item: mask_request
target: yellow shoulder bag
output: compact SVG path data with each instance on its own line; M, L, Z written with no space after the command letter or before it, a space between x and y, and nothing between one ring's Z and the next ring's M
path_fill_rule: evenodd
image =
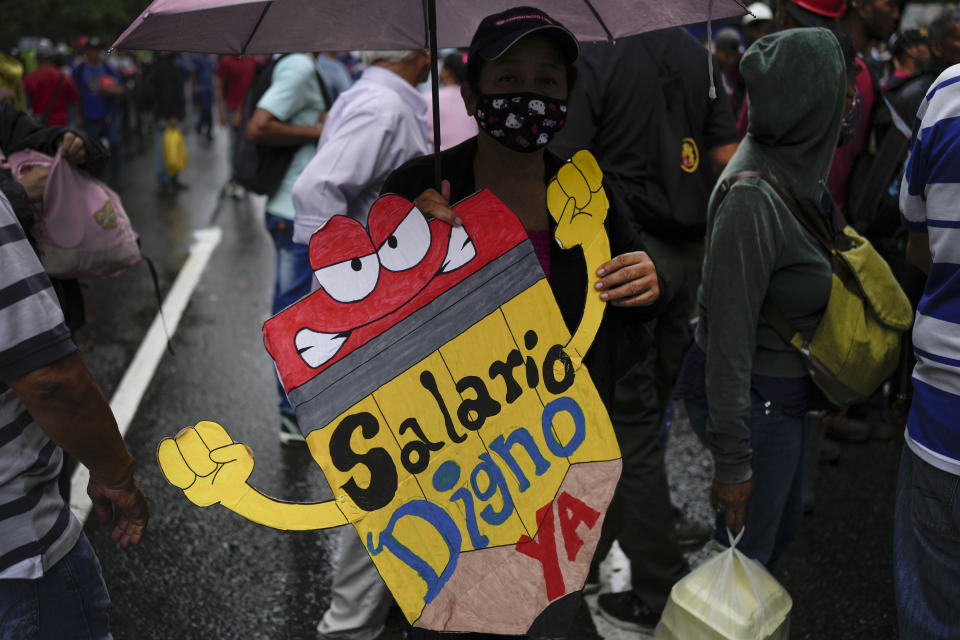
M810 340L805 339L779 307L768 298L763 304L762 315L783 339L795 347L803 356L813 380L832 403L842 406L857 403L869 397L895 369L899 360L901 333L910 328L914 317L911 304L885 261L866 239L849 226L828 238L810 223L795 200L768 177L759 172L745 171L733 175L721 185L724 195L740 178L751 177L761 179L770 186L807 232L811 234L828 254L833 274L830 296L820 322Z

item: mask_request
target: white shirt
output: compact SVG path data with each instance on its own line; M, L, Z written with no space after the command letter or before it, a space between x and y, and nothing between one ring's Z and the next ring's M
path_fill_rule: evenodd
M426 154L427 150L426 102L420 93L400 76L382 67L372 66L367 68L353 87L339 96L327 118L316 154L298 178L293 188L294 218L294 242L308 244L311 235L335 215L347 215L365 224L369 209L378 197L382 184L391 172L409 159Z

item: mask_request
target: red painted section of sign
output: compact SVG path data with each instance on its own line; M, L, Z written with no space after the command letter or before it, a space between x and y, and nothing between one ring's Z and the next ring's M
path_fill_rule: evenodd
M312 237L310 244L311 263L314 269L333 268L340 264L344 274L352 275L351 263L358 273L371 264L379 266L374 287L361 298L351 302L338 301L322 287L268 320L263 327L264 343L276 364L285 388L289 391L305 383L334 363L460 283L470 275L527 239L527 234L513 213L489 191L485 190L453 206L475 250L475 255L463 265L447 272L442 271L450 250L451 226L435 219L429 222L429 248L418 263L404 270L393 271L371 259L365 262L353 259L387 250L391 236L405 220L414 205L399 196L383 196L372 206L368 220L369 233L355 220L335 216ZM298 350L295 337L303 329L324 334L340 334L346 338L334 355L315 367L309 366ZM417 237L426 242L425 232ZM358 296L365 291L359 287Z

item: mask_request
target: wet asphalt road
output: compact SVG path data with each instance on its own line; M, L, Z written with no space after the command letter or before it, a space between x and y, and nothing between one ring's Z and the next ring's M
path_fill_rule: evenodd
M330 491L305 448L283 448L277 438L276 394L271 361L262 344L260 325L268 317L273 268L273 247L256 206L227 199L217 220L224 235L191 299L173 340L174 356L164 355L125 439L139 464L138 474L150 498L152 514L147 536L140 546L123 551L112 545L103 529L91 520L85 529L99 555L113 601L112 618L116 638L309 638L327 603L330 557L337 547L337 533L282 533L253 524L217 506L201 510L165 481L155 461L157 442L200 420L209 418L222 424L236 440L248 444L257 458L250 484L275 497L297 501L327 500ZM191 187L177 196L160 196L154 193L152 153L127 158L121 167L120 192L146 254L156 262L165 293L188 255L193 230L209 226L220 186L226 181L226 138L222 130L210 146L189 134L190 162L181 179ZM83 356L110 398L157 310L145 264L116 278L90 280L86 289L87 326L77 334Z
M152 142L141 153L124 153L118 189L147 254L157 263L161 286L166 293L187 257L194 231L216 224L224 234L190 300L172 343L176 355L164 355L125 439L139 464L139 476L150 497L152 514L147 536L139 547L123 551L111 544L105 531L91 519L85 529L99 556L111 595L114 636L119 639L166 638L314 638L314 628L328 603L328 591L339 532L279 532L249 522L217 506L200 510L164 480L154 458L158 441L204 418L220 422L236 440L250 445L257 461L250 483L270 496L295 501L324 500L331 493L305 448L288 448L279 444L273 366L261 340L261 324L269 315L274 253L256 201L226 199L214 217L220 187L227 179L225 130L220 129L211 145L187 134L190 162L181 179L191 187L177 196L158 196L154 191ZM805 520L800 536L774 572L794 598L792 638L886 639L895 637L891 558L893 496L900 439L845 446L838 466L820 466L816 511ZM110 399L157 310L146 267L141 265L120 276L86 282L87 326L76 335L84 357ZM711 519L707 498L711 473L710 460L680 415L666 457L675 502L698 519ZM601 574L604 590L621 590L629 584L629 570L621 555L610 558ZM621 639L647 637L597 622L604 638ZM400 638L402 626L394 615L383 638ZM703 558L701 553L690 556L694 564Z

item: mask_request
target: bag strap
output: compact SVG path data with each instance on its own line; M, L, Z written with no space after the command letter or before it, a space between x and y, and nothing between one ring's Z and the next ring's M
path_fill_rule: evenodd
M46 125L49 117L58 98L64 81L64 74L60 72L57 83L52 97L41 119L42 124Z
M723 197L735 183L744 178L758 178L770 186L796 219L824 248L829 256L836 252L832 242L826 238L822 232L812 225L794 198L764 173L759 171L743 171L732 175L720 184L721 193Z
M813 227L802 213L796 201L773 181L763 173L758 171L743 171L732 175L718 185L720 198L715 205L718 209L723 198L727 195L734 184L744 178L757 178L768 184L787 207L802 226L827 250L828 254L832 254L835 250L817 229ZM782 309L768 297L765 297L761 310L761 315L784 341L798 349L802 348L802 338L799 345L794 340L799 333Z

